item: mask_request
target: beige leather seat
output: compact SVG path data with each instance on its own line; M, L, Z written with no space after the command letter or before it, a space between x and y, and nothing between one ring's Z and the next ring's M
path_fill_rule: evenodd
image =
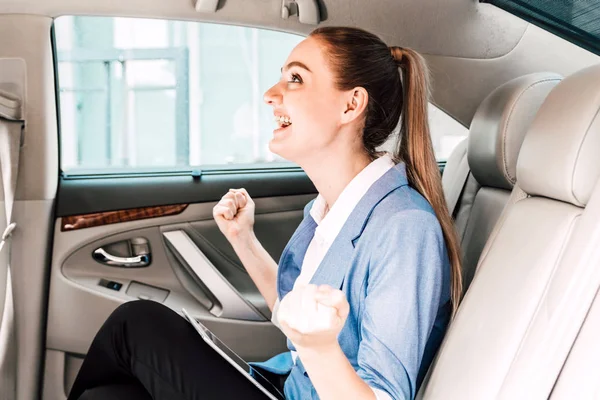
M469 137L455 149L448 161L443 176L443 185L447 200L461 192L455 208L455 224L460 237L463 254L463 286L466 291L471 282L481 253L488 238L507 202L516 180L516 164L521 145L535 115L548 94L563 78L555 73L535 73L512 80L494 90L481 104L475 115L470 128ZM470 173L465 184L464 175L459 172L464 168L470 168Z
M598 371L598 347L599 307L598 290L600 283L600 160L598 153L600 147L600 65L583 71L571 79L571 84L556 95L551 103L545 106L547 115L555 115L551 124L541 127L549 131L549 139L553 144L553 150L538 154L537 161L547 166L549 176L555 177L550 183L549 189L556 193L565 192L564 200L586 208L574 227L570 241L563 251L561 262L556 265L552 278L513 363L502 392L506 398L512 393L519 393L527 399L539 395L545 398L552 392L552 398L585 399L600 398L598 375L594 375L594 371ZM556 149L564 149L559 153L567 154L566 163L570 168L563 169L554 161L559 154ZM593 181L595 185L593 191L589 186ZM561 376L556 383L559 372Z
M592 399L596 399L600 398L600 361L600 346L597 341L600 336L600 296L596 296L592 306L578 335L576 341L571 349L567 360L561 371L559 378L554 387L551 396L551 400Z
M517 165L517 184L481 256L475 277L450 327L427 379L420 390L420 397L427 399L539 399L548 398L581 323L577 324L572 314L576 308L567 304L580 304L583 292L595 294L589 282L592 275L599 279L600 263L600 189L591 196L600 175L600 158L597 153L600 147L600 65L576 73L559 83L544 102L523 142Z

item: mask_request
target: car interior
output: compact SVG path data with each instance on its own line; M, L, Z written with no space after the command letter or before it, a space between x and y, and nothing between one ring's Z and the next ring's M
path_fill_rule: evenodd
M246 188L256 203L255 234L276 261L303 217L303 207L318 194L302 168L267 151L274 122L261 94L279 79L281 67L293 47L318 26L355 26L371 31L391 45L413 48L423 54L429 68L431 89L429 116L432 136L448 207L453 216L463 252L464 297L416 398L427 399L600 399L600 348L595 341L600 333L600 156L600 47L600 1L488 0L198 0L144 1L0 0L0 230L3 234L0 255L0 400L65 400L96 332L116 306L140 298L159 302L179 312L183 306L245 360L260 361L287 350L284 334L272 324L270 310L212 217L212 208L229 188ZM395 136L383 147L390 150L399 138Z

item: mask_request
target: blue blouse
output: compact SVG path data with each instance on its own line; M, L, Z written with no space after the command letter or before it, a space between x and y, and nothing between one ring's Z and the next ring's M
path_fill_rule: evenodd
M360 377L370 386L388 393L392 399L413 399L441 342L451 315L450 290L450 265L441 227L430 204L415 190L408 185L404 163L400 163L391 169L372 185L353 211L312 278L311 283L329 285L344 292L350 305L350 314L338 338L341 348ZM281 300L293 287L294 282L299 275L303 259L317 225L310 215L311 202L305 207L304 218L284 250L279 262L277 286L278 295ZM300 359L294 365L290 353L286 352L253 366L278 374L289 374L284 389L286 399L299 400L319 398ZM288 339L288 349L295 350L292 344Z

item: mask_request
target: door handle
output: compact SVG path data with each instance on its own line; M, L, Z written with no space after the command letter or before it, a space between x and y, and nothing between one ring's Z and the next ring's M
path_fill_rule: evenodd
M145 267L149 265L150 259L149 254L140 255L133 257L120 257L112 255L108 253L101 247L97 249L93 252L93 258L97 261L110 266L130 268Z
M92 255L96 261L105 265L124 268L136 268L145 267L149 265L151 261L151 258L147 239L142 238L137 238L126 241L128 246L133 254L133 256L127 257L116 256L110 253L102 247L95 250Z

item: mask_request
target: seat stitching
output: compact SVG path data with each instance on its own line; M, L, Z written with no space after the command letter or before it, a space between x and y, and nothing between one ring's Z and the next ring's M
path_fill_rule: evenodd
M576 196L574 191L575 173L577 169L577 162L580 156L583 146L584 142L587 140L589 132L591 131L591 127L594 123L600 114L600 109L599 107L591 121L586 129L584 136L581 141L579 146L575 160L575 164L572 172L571 181L571 192L573 196L579 203L584 204Z
M571 344L554 382L550 391L548 398L551 398L563 372L568 365L568 361L572 354L575 349L575 346L583 331L585 327L585 324L592 315L592 308L596 299L600 293L600 289L597 289L593 294L592 301L584 315L581 325L577 331L572 344Z

